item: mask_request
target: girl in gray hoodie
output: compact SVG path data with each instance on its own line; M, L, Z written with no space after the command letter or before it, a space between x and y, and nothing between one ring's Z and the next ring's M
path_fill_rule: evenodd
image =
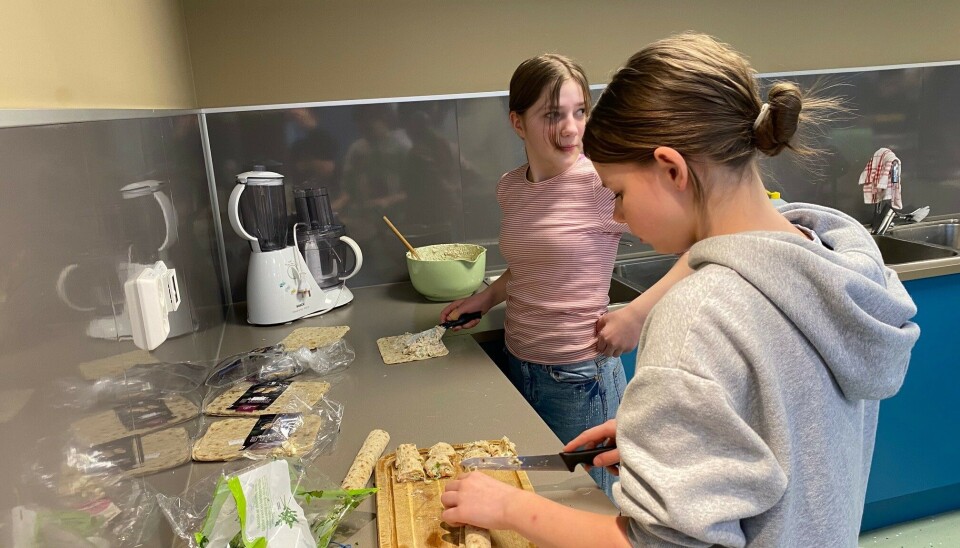
M704 35L683 34L655 42L634 55L605 88L588 122L582 144L606 186L616 194L615 218L661 253L686 253L692 273L674 284L651 310L642 328L635 377L628 385L616 419L585 432L566 447L567 451L612 440L619 448L596 458L596 466L619 464L620 481L613 489L622 515L604 516L576 510L472 472L450 483L442 496L444 521L519 532L541 546L856 546L876 430L879 400L895 395L901 384L920 328L910 320L917 310L894 272L887 268L872 237L856 220L838 211L816 205L792 204L775 208L768 199L756 165L757 152L773 157L785 149L809 153L794 137L799 124L837 106L835 102L803 95L793 83L777 83L761 101L755 74L743 57L726 45Z

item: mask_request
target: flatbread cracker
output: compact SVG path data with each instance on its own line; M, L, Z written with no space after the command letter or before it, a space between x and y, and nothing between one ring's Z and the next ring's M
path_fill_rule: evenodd
M245 412L229 409L254 383L248 382L238 383L209 402L203 410L204 414L215 416L253 416L289 412L303 412L315 406L329 389L331 384L321 381L292 381L278 398L269 406L265 409L252 412Z
M298 328L293 331L284 338L280 343L286 351L293 351L302 348L314 349L330 345L341 339L351 329L347 326L335 326L331 327L320 327Z
M112 482L105 477L110 476L118 480L142 476L170 469L190 461L190 440L187 430L182 427L173 427L140 436L130 436L109 442L107 446L101 445L87 450L87 454L77 458L81 462L88 462L92 470L102 466L102 473L66 465L62 467L59 488L61 494L69 495L98 493L101 487Z
M193 460L202 462L217 461L230 461L242 457L243 443L258 421L258 417L224 419L211 423L206 432L194 445L192 453ZM321 417L314 415L306 415L303 422L282 445L262 454L266 455L294 457L306 454L314 448L323 423Z
M174 394L146 401L151 403L159 401L170 412L165 414L163 422L150 421L149 417L142 422L143 426L130 429L120 418L119 412L129 411L141 402L134 402L124 405L118 405L116 409L112 409L93 414L76 421L71 426L71 430L81 442L91 445L95 445L119 439L130 435L143 434L169 427L191 419L199 415L199 408L195 403L180 395Z
M149 352L142 350L136 350L125 353L85 362L79 364L78 367L84 379L89 380L94 380L124 372L134 366L140 364L160 363Z
M443 343L442 339L430 337L420 337L415 344L409 345L412 333L405 333L401 335L381 338L376 341L385 365L389 365L429 359L446 355L450 352Z

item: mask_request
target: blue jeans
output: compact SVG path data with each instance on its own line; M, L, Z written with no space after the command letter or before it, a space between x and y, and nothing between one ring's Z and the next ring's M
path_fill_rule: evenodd
M603 356L577 363L550 366L523 361L513 355L505 348L507 363L504 373L562 442L566 444L586 430L615 417L627 382L620 358ZM612 499L612 485L618 479L605 469L593 467L590 473L596 483Z

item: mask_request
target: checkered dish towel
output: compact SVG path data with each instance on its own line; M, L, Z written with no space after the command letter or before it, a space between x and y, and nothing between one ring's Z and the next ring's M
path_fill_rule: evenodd
M874 204L884 200L891 200L891 206L897 210L902 208L900 179L901 163L893 151L887 148L881 148L876 151L860 176L858 184L862 187L865 204Z

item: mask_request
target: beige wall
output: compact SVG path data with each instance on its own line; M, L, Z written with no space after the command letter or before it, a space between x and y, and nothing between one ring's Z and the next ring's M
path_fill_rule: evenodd
M0 108L46 109L53 108L196 108L196 102L184 18L179 0L0 0Z
M758 71L769 72L960 60L960 3L955 0L927 0L923 2L840 0L775 1L741 0L619 0L484 0L401 1L393 0L285 0L270 2L254 0L183 0L199 103L206 107L457 93L505 89L511 72L522 59L546 51L561 52L579 59L595 84L607 81L609 72L645 43L674 32L691 29L712 33L749 55Z

